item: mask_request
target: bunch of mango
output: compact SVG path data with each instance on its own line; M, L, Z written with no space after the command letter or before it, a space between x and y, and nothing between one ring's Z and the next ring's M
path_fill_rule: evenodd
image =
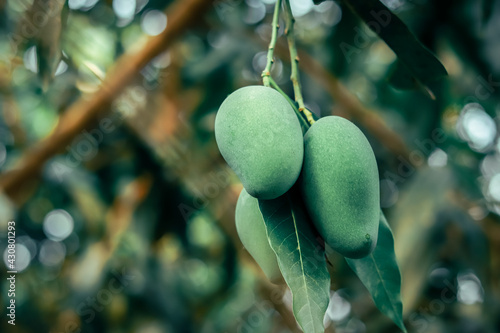
M351 122L341 117L331 116L319 118L304 135L298 118L289 102L276 90L262 86L247 86L236 91L227 97L220 107L215 120L215 130L216 140L221 154L240 179L244 187L238 200L235 217L237 230L243 244L269 278L276 275L276 260L267 238L263 217L259 209L258 200L270 200L286 194L294 185L298 186L310 218L319 234L332 249L349 258L362 258L371 253L376 246L380 214L378 169L372 148L361 130Z

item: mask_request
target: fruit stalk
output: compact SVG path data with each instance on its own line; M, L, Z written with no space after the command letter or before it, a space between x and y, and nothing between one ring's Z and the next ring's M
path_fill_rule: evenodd
M295 112L301 123L307 130L310 126L310 125L299 112L296 105L291 99L279 86L274 80L271 76L268 77L271 87L275 89L288 101L292 108Z
M292 13L290 4L289 0L284 0L284 4L286 17L286 28L285 33L287 37L290 55L291 70L291 74L290 78L293 84L295 99L299 106L299 111L303 113L306 118L311 126L315 121L311 112L305 107L302 95L300 81L300 76L298 68L299 59L297 51L294 33L294 22L295 20Z
M265 68L262 73L263 81L263 86L270 87L270 75L272 65L274 61L273 59L274 55L274 51L277 39L277 35L279 28L279 22L278 24L279 17L279 13L281 4L281 0L277 0L275 6L273 17L272 26L272 34L268 49L267 58L267 63Z

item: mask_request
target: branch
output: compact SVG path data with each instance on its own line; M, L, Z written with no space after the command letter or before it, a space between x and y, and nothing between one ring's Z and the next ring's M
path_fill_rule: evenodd
M269 87L271 83L269 79L271 75L271 68L274 61L273 58L274 50L276 43L277 37L277 33L279 29L279 13L281 4L281 0L277 0L275 6L273 17L272 26L272 36L269 45L267 56L267 63L265 68L262 74L263 80L263 86Z
M102 115L109 111L111 103L120 93L136 76L145 65L171 45L174 40L178 37L188 28L208 9L213 1L207 0L178 0L168 9L167 14L169 20L167 28L158 36L150 37L141 51L131 51L120 57L103 82L101 89L89 97L82 97L76 102L61 116L56 129L49 137L39 142L25 154L16 168L5 173L0 178L0 189L11 197L24 184L38 175L42 166L51 157L62 152L80 132L89 126Z
M291 74L290 78L293 84L294 93L295 99L299 106L299 111L303 113L311 126L315 122L310 111L306 109L303 99L300 82L300 74L298 69L299 57L297 53L294 31L294 20L289 0L285 0L284 4L285 10L286 15L287 25L285 32L287 38L289 49L290 54Z
M338 78L331 73L320 63L303 50L298 50L298 54L301 60L302 71L315 80L329 93L332 98L342 109L347 116L354 119L381 143L386 148L395 155L408 158L410 151L401 137L396 132L389 128L383 119L379 116L377 111L367 107L353 94L342 84ZM275 52L283 61L287 61L287 51L284 44L276 43ZM262 43L262 39L258 39L252 34L247 37L257 43Z

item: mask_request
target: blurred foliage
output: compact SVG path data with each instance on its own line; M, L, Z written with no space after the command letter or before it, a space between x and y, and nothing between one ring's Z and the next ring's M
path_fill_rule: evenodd
M234 207L241 185L219 155L213 135L214 114L225 97L240 86L260 83L271 26L272 0L217 0L198 22L180 36L172 46L141 69L134 81L105 109L109 112L44 165L40 178L17 188L15 198L0 195L0 249L5 257L7 220L17 221L16 327L7 324L3 305L1 332L299 332L290 311L291 297L284 287L271 285L238 241L234 225ZM381 204L394 231L396 253L403 275L402 295L406 326L410 332L500 332L500 144L498 130L500 74L499 1L460 1L390 0L382 1L445 66L449 77L428 84L435 100L417 84L401 91L392 85L398 62L396 54L341 2L320 2L292 0L299 47L348 88L339 94L353 94L408 146L407 156L396 154L379 140L385 128L361 126L376 152L381 182ZM51 0L0 0L0 172L14 169L28 149L51 134L67 108L77 100L90 101L116 60L126 52L140 52L147 35L158 35L172 19L163 13L172 1L144 0L68 0L61 12L48 17L56 28L30 33L26 27L36 19L32 8L49 8ZM329 265L334 280L327 317L328 332L398 332L398 328L376 309L369 294L345 262L333 256ZM306 106L318 115L337 114L362 123L346 103L331 97L332 86L327 87L303 61L302 87ZM285 91L292 96L288 58L278 51L272 75ZM2 305L8 304L5 268L0 269ZM61 58L52 78L48 66L55 57ZM347 55L339 45L347 43L355 50ZM61 38L54 38L60 21Z

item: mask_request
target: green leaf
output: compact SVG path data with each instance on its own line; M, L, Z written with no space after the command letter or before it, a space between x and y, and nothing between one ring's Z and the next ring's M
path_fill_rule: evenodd
M377 0L342 0L349 9L363 20L368 26L372 30L395 52L400 62L404 65L414 78L421 82L425 87L428 83L447 75L446 69L436 57L422 44L417 39L404 23L382 3Z
M389 83L394 87L398 89L405 90L410 90L417 89L422 91L426 95L435 101L435 97L431 90L424 84L414 77L407 67L402 64L400 60L397 60L393 66L392 72L389 78Z
M409 70L398 60L393 66L389 79L389 83L394 87L398 89L405 90L410 90L416 88L416 82Z
M292 293L293 299L293 311L297 321L305 333L324 333L323 319L329 302L330 277L328 272L323 248L318 244L299 198L288 193L274 200L259 200L259 205L263 215L270 244L277 256L279 266L283 276Z
M482 3L482 22L483 26L487 26L486 25L490 19L492 14L494 11L494 1L492 0L483 0Z
M358 259L352 259L346 258L347 263L360 279L370 293L376 305L382 313L386 315L404 332L406 332L402 312L403 308L400 295L401 287L401 276L396 259L394 249L394 242L392 232L382 212L381 213L377 246L373 253L364 258Z

